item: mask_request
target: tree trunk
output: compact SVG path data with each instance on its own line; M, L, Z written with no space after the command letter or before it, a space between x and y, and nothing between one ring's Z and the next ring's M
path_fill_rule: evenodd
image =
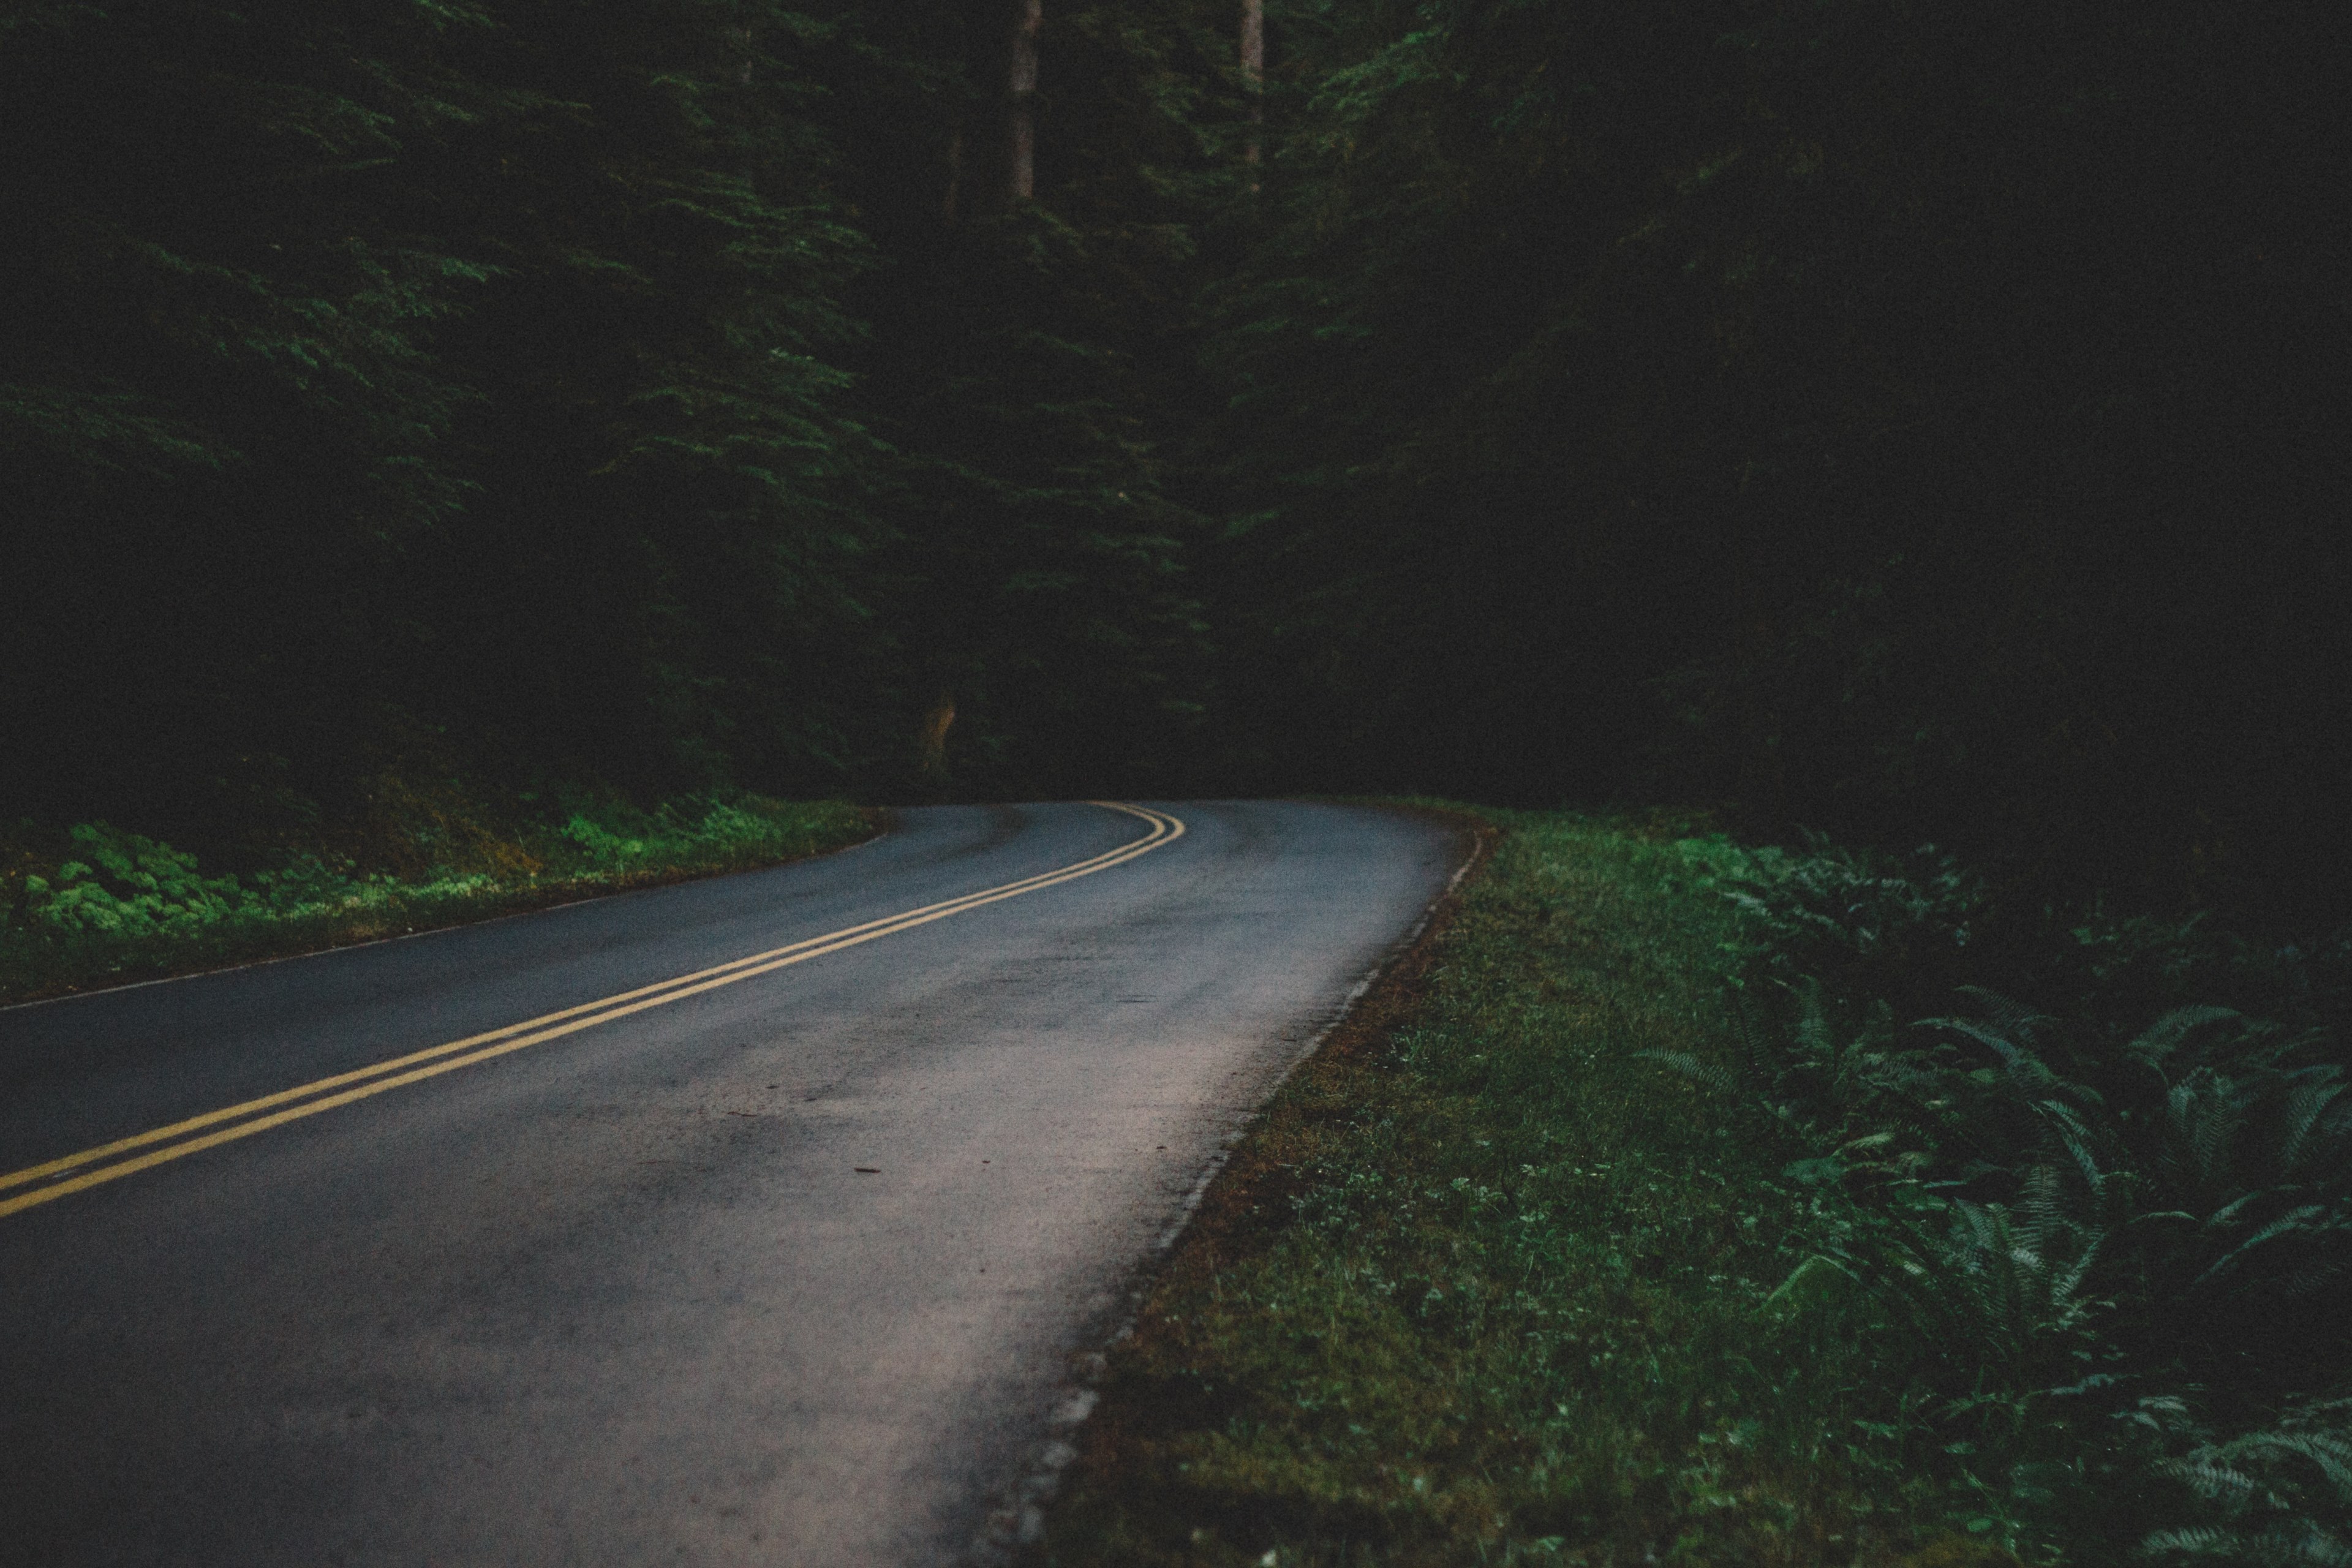
M1015 0L1009 78L1009 172L1007 205L1034 197L1034 100L1039 79L1038 43L1042 24L1042 0Z
M1265 0L1244 0L1240 34L1240 64L1248 102L1249 131L1244 142L1244 161L1253 166L1260 162L1265 59Z
M945 753L947 736L956 716L952 695L943 692L937 702L923 717L919 731L919 773L927 784L941 789L947 788L950 780Z

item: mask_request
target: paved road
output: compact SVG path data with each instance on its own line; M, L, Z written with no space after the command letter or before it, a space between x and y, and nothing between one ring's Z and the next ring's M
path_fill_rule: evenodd
M1423 820L1303 803L1171 805L1141 816L1084 805L910 810L883 839L830 858L327 955L0 1013L0 1173L18 1173L236 1105L234 1115L0 1187L0 1562L28 1564L929 1563L956 1561L1041 1448L1074 1354L1101 1341L1132 1277L1229 1134L1442 888L1465 847ZM1098 868L840 947L811 940L1101 858ZM476 1044L387 1072L378 1064L477 1037ZM664 990L662 984L761 952L776 956Z

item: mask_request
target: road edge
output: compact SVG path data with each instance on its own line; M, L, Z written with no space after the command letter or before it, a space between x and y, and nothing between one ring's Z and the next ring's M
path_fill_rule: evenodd
M1413 926L1381 952L1329 1015L1265 1085L1265 1097L1243 1124L1222 1138L1166 1228L1129 1272L1110 1310L1087 1337L1088 1347L1071 1354L1069 1373L1051 1392L1045 1433L958 1561L967 1568L1015 1568L1024 1552L1043 1539L1045 1511L1058 1494L1064 1475L1080 1455L1076 1438L1097 1405L1110 1352L1131 1334L1154 1288L1189 1247L1206 1245L1249 1209L1252 1194L1269 1173L1243 1159L1276 1095L1299 1071L1318 1058L1357 1054L1379 1043L1420 1004L1424 976L1444 931L1458 910L1463 888L1489 863L1505 829L1471 811L1412 803L1358 799L1329 803L1441 821L1469 838L1467 853Z

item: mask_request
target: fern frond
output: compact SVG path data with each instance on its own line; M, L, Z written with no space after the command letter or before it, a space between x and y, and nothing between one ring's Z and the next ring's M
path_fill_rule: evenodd
M2027 1219L2030 1232L2037 1238L2047 1236L2063 1222L2061 1211L2061 1186L2057 1171L2047 1165L2037 1165L2029 1169L2020 1185L2017 1211Z
M2206 1268L2188 1288L2190 1292L2201 1290L2238 1271L2246 1258L2257 1248L2292 1233L2306 1233L2312 1228L2307 1222L2326 1211L2317 1205L2305 1205L2272 1220Z
M2040 1014L2018 1000L1989 988L1974 985L1964 985L1958 988L1960 993L1978 1004L1987 1025L2004 1037L2027 1043L2043 1027L2055 1021L2048 1016Z
M2084 1240L2082 1250L2073 1263L2052 1276L2048 1287L2048 1299L2054 1308L2059 1303L2073 1305L2077 1292L2095 1264L2105 1239L2103 1234L2094 1234Z
M2258 1482L2248 1474L2219 1460L2212 1449L2181 1458L2161 1460L2154 1467L2158 1473L2186 1482L2200 1496L2210 1500L2252 1498L2258 1489Z
M2326 1432L2273 1430L2252 1434L2226 1444L2220 1452L2233 1460L2248 1454L2291 1455L2306 1460L2318 1470L2338 1500L2352 1504L2352 1439Z
M2255 1534L2206 1525L2157 1532L2145 1539L2138 1550L2140 1555L2177 1554L2196 1557L2217 1557L2269 1568L2342 1568L2352 1563L2352 1551L2326 1531L2305 1520Z
M2283 1111L2275 1160L2282 1173L2291 1173L2297 1168L2311 1143L2314 1130L2320 1127L2323 1115L2347 1086L2339 1079L2315 1075L2312 1080L2301 1084L2290 1092Z
M2178 1152L2187 1156L2187 1173L2197 1184L2209 1187L2225 1176L2230 1152L2246 1120L2246 1108L2232 1081L2206 1068L2199 1068L2173 1086L2166 1099L2166 1120Z
M1737 1076L1720 1065L1703 1061L1692 1054L1654 1050L1644 1050L1636 1054L1637 1059L1654 1060L1672 1071L1706 1088L1727 1093L1736 1092L1742 1087Z
M2242 1016L2233 1009L2217 1006L2188 1006L2168 1011L2125 1048L2152 1067L2158 1067L2197 1031L2217 1024L2239 1020Z
M2237 1531L2211 1526L2201 1526L2157 1532L2146 1537L2138 1550L2143 1556L2173 1553L2190 1556L2239 1556L2242 1551L2243 1539Z
M2062 1081L2026 1045L1994 1029L1968 1019L1945 1017L1925 1020L1926 1026L1944 1029L1973 1040L1991 1050L2001 1062L2013 1084L2030 1095L2048 1090Z

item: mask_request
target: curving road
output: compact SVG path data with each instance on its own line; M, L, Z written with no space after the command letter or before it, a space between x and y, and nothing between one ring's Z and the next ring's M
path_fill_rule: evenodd
M0 1012L0 1562L11 1564L940 1563L962 1558L1053 1436L1073 1356L1100 1342L1143 1262L1234 1131L1431 902L1467 851L1447 828L1397 814L1299 803L1199 803L1118 809L1084 804L909 810L884 838L830 858L240 971Z

